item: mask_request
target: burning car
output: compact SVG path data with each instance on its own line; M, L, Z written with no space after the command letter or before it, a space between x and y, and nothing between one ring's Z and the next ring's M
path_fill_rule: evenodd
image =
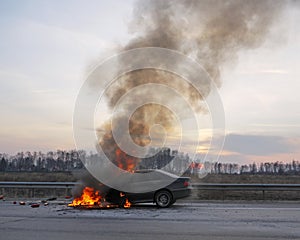
M126 200L133 204L138 203L156 203L157 206L161 208L165 208L170 206L175 203L177 199L188 197L191 194L190 179L189 177L179 177L173 174L166 172L162 170L156 170L155 171L159 179L170 178L170 177L174 179L172 183L163 188L154 191L142 193L124 193L114 189L110 189L106 196L106 200L113 203L117 203L118 205L123 206L126 204ZM148 183L157 181L157 178L153 179L147 179ZM144 173L154 170L141 170L136 172Z
M166 208L170 206L175 203L177 199L179 199L187 197L191 194L190 179L189 177L179 177L173 174L166 172L162 170L139 170L135 172L144 173L149 173L150 171L155 173L155 178L151 179L143 179L144 183L146 180L148 185L154 184L158 181L163 181L164 179L168 179L172 178L172 183L154 191L137 193L139 192L122 192L118 190L112 188L108 188L106 192L105 197L102 197L99 191L95 191L93 188L87 187L84 189L82 195L78 198L74 199L72 203L68 205L74 207L79 206L93 208L109 208L113 206L117 206L121 207L128 208L133 204L140 203L155 203L158 207L162 208Z

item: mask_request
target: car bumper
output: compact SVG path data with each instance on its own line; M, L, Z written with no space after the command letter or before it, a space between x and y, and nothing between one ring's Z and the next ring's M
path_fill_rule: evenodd
M172 193L175 201L176 200L182 198L183 198L187 197L191 195L191 189L189 188L185 189L178 189L172 190Z

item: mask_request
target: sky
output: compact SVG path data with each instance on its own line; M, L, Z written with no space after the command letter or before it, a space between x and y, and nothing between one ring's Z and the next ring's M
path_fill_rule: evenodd
M110 1L74 1L0 0L0 80L1 84L0 93L0 152L12 154L22 151L46 151L60 149L75 149L72 127L72 120L75 101L80 88L90 69L104 56L109 56L116 47L127 42L131 37L127 27L132 17L133 1L114 0ZM222 68L222 85L219 90L224 107L226 123L226 140L219 161L244 163L266 161L283 161L300 160L300 98L298 92L300 88L300 29L297 25L300 21L300 6L290 6L284 13L282 17L271 31L271 35L262 46L254 50L241 51L236 61Z

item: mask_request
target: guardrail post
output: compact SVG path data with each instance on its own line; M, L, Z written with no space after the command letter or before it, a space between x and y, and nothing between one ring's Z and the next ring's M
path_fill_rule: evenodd
M222 200L225 201L225 190L223 188L222 193Z
M68 190L69 188L67 184L65 191L65 196L68 196Z

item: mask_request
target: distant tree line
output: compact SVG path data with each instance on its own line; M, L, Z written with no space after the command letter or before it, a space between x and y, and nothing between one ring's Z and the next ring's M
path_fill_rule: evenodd
M172 172L176 174L181 174L185 172L189 167L191 163L191 160L188 154L184 154L183 152L179 152L176 150L172 150L169 148L150 148L150 149L147 156L141 160L139 164L138 169L163 169L169 172Z
M291 175L300 174L300 162L295 160L288 163L280 162L275 162L253 163L240 165L236 163L206 162L202 163L200 160L192 161L188 155L168 148L164 148L160 149L150 149L149 156L141 160L136 169L162 169L178 174L186 173L187 174L209 173L214 174L258 174ZM58 150L56 151L50 151L46 153L38 152L21 152L13 156L6 154L0 154L0 172L67 172L84 168L83 163L88 155L85 151L78 151L74 150L68 151Z
M300 162L295 160L287 163L277 161L275 162L263 162L258 164L254 162L254 163L240 165L235 163L205 162L204 164L195 162L190 165L188 172L192 174L196 174L200 172L205 172L215 174L257 174L264 175L262 174L275 175L300 175Z
M84 151L66 151L58 150L56 151L50 151L46 153L38 152L20 152L13 156L6 154L0 154L0 172L67 172L84 168L83 162L88 158L98 160L99 155L91 153L88 154ZM149 157L142 159L135 169L160 169L166 167L165 170L180 174L184 172L188 167L190 163L190 159L187 154L179 153L176 151L172 151L168 148L165 148L157 150L151 149L149 153Z
M21 152L13 156L10 156L6 154L0 154L0 172L13 172L11 171L18 172L58 172L71 171L77 169L82 169L83 165L81 160L79 156L82 155L82 152L74 151L75 150L69 151L63 151L59 150L55 152L51 151L45 154L41 152Z

